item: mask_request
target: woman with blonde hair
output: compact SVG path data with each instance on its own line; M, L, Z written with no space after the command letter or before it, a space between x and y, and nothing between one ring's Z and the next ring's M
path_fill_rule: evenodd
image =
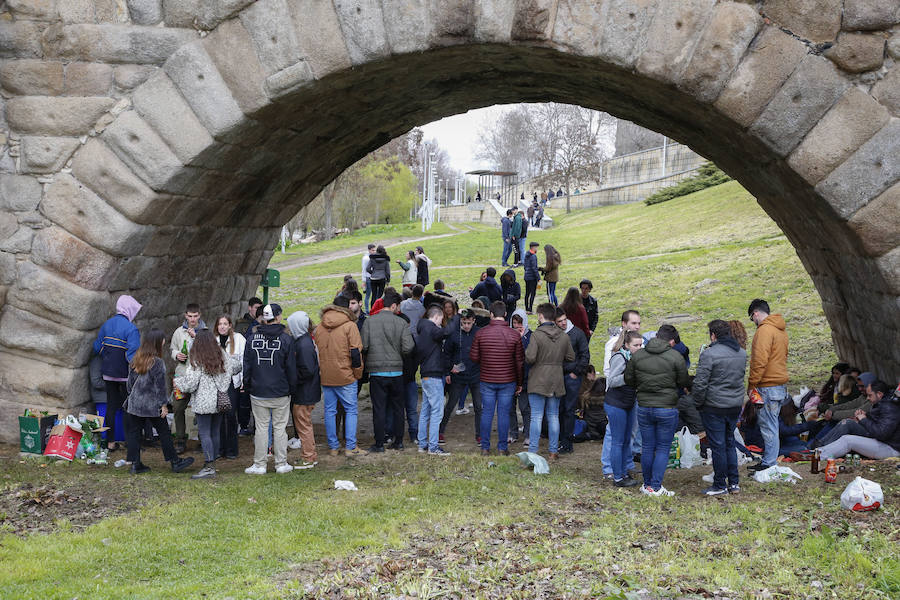
M221 421L220 439L221 443L219 455L227 459L236 459L238 455L238 422L237 413L239 406L239 392L242 388L242 373L238 372L232 376L232 385L228 388L228 393L231 403L232 409L223 414ZM246 342L244 336L234 330L234 323L231 317L223 314L217 318L214 330L220 346L230 356L243 357Z
M547 290L549 301L555 306L559 305L557 299L555 292L556 285L559 280L559 267L561 263L561 254L551 245L547 243L544 247L545 253L545 265L538 269L543 275L544 280L547 282Z

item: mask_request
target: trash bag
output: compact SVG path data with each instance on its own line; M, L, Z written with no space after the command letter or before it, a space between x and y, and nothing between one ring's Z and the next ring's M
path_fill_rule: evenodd
M771 466L771 467L755 473L753 479L758 482L763 483L777 481L793 483L803 478L789 467Z
M549 466L546 459L535 453L522 451L516 455L520 460L524 467L528 467L533 466L535 474L549 474Z
M337 490L358 491L357 487L352 481L346 480L334 480L334 488Z
M884 498L881 486L877 483L857 476L854 480L849 483L841 495L841 507L855 511L868 511L877 510L884 503Z
M679 441L679 446L681 450L680 459L680 468L688 469L693 467L702 465L703 461L700 452L700 437L689 432L691 431L685 425L676 435Z

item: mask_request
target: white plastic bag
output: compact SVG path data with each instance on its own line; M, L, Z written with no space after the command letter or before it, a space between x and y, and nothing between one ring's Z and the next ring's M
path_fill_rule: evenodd
M334 480L334 486L336 490L358 491L357 487L352 481L346 480Z
M537 454L529 452L521 452L516 454L522 463L523 467L527 468L533 465L534 474L549 474L549 466L546 459Z
M680 459L680 468L688 469L693 467L702 465L703 462L700 453L700 437L691 433L687 427L683 427L676 435L678 439L681 452Z
M764 470L755 472L753 479L761 483L766 483L775 481L779 481L791 483L796 483L797 480L802 480L801 476L791 469L787 467L776 466L772 466Z
M883 505L884 499L881 486L877 483L857 476L854 480L849 483L841 495L841 507L855 511L869 511L876 510Z

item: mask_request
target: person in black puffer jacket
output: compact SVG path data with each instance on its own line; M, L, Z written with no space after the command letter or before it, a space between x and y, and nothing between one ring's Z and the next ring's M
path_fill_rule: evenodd
M517 303L521 296L521 290L520 285L516 280L515 270L507 269L500 278L500 283L502 294L502 299L506 305L506 318L508 322L511 318L513 313L516 309Z
M888 397L888 386L883 381L877 380L867 387L867 395L872 406L867 412L857 411L855 419L847 419L836 426L824 439L827 443L821 447L821 455L823 459L839 457L853 451L872 459L883 459L900 455L900 386ZM839 435L846 430L847 434Z
M386 285L390 280L390 258L383 246L378 245L375 253L369 256L369 262L367 270L370 276L369 283L372 287L372 298L373 302L382 296Z
M423 397L418 430L418 445L420 451L438 455L449 454L439 447L439 429L443 411L444 389L444 370L442 348L442 342L450 332L439 325L443 319L443 312L440 307L432 306L427 309L425 317L418 322L416 335L414 337L422 382Z

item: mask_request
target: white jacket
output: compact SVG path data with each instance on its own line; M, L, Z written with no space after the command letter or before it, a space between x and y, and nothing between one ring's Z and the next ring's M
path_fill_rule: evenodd
M234 351L232 354L236 356L243 357L246 343L246 339L241 333L234 332ZM238 372L232 377L235 389L240 389L242 382L242 372ZM226 343L225 352L228 353L228 345Z

